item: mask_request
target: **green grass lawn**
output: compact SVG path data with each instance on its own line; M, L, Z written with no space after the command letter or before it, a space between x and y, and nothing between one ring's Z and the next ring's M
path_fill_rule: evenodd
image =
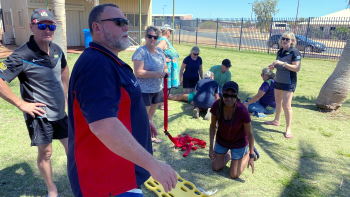
M228 178L228 168L218 173L211 170L207 148L193 152L186 158L182 158L182 152L173 149L170 141L162 134L163 143L154 146L156 157L169 163L184 178L207 190L218 188L217 197L249 196L350 196L350 190L350 120L350 99L336 112L330 113L322 113L317 110L314 103L320 89L336 65L337 62L311 59L302 59L302 68L298 75L298 85L293 100L293 132L295 137L290 140L284 139L282 132L284 132L284 116L281 117L282 125L278 127L263 125L263 121L272 120L273 116L262 118L252 117L253 132L256 140L256 145L262 157L255 163L256 169L253 175L249 169L244 172L239 181ZM12 197L21 196L44 196L46 192L45 187L36 166L36 147L30 147L28 134L23 119L22 113L14 107L0 99L0 196ZM219 65L224 58L231 58L233 79L240 85L240 98L244 99L255 94L262 82L260 75L261 69L265 67L275 59L275 55L247 52L241 52L225 49L216 49L209 47L201 47L201 55L205 72L212 65ZM192 108L189 104L170 101L169 121L170 119L169 130L174 136L184 133L208 141L209 127L209 121L193 119L191 116ZM59 142L53 142L53 159L54 178L62 197L72 196L66 172L66 159L63 148ZM175 45L181 55L180 61L188 55L192 45ZM162 130L163 118L162 111L157 111L155 121L160 131ZM120 57L131 65L131 52L121 52ZM68 54L68 61L71 69L78 56L74 54ZM19 93L18 79L10 84L15 93ZM155 196L150 192L144 189L145 196Z

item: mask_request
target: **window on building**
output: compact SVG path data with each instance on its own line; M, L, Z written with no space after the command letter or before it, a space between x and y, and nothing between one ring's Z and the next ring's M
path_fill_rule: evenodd
M324 31L324 27L322 25L320 28L321 31Z
M330 27L330 31L332 31L336 30L336 27Z
M5 10L4 13L4 24L10 26L12 26L12 21L11 12L9 10Z
M18 10L17 14L18 12L18 26L20 27L24 27L24 22L23 9L19 9L21 10Z

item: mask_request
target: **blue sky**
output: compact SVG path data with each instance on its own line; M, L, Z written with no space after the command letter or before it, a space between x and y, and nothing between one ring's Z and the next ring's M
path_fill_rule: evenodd
M251 4L255 0L175 0L175 14L193 14L193 18L238 18L242 17L249 18L251 15ZM299 12L298 17L314 17L321 16L341 10L347 8L347 4L348 0L299 0ZM279 0L278 5L279 12L274 17L296 17L297 4L298 0ZM152 0L153 4L153 14L163 14L163 7L164 9L164 14L172 14L172 10L173 0Z

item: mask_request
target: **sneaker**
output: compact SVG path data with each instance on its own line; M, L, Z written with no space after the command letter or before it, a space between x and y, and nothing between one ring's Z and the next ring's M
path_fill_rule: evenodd
M210 120L211 118L211 113L208 111L204 117L204 120Z
M198 119L199 117L199 109L198 108L194 108L193 111L193 118Z

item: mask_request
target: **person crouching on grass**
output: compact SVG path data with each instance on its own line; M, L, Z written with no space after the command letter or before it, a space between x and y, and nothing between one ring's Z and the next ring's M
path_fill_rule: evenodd
M214 171L218 171L224 168L227 162L231 159L231 162L229 174L231 178L236 179L242 174L246 166L251 166L252 174L254 171L254 160L256 156L254 152L254 137L252 133L251 121L249 113L247 109L240 101L237 96L239 88L238 83L231 81L224 83L222 97L214 103L211 109L212 117L211 115L210 134L209 156L212 161L212 168ZM231 155L227 153L230 149ZM214 144L214 136L215 138L215 147Z

